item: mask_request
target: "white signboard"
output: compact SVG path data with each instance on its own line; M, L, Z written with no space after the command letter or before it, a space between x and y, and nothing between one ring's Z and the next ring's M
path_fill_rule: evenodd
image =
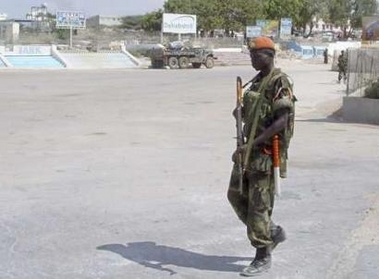
M69 28L76 29L85 29L85 24L86 20L85 15L83 12L73 11L57 11L56 14L56 28L65 29L71 29Z
M197 26L196 15L176 14L172 14L164 13L163 15L162 28L162 32L165 33L170 33L185 34L192 33L196 34L197 30Z
M249 38L253 38L261 36L262 32L262 27L260 26L247 26L246 29L246 37Z
M290 18L283 18L281 19L280 30L280 35L281 37L285 36L289 36L291 35L292 27L292 19Z

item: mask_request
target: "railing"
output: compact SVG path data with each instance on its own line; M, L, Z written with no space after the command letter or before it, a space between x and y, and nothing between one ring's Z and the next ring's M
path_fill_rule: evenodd
M365 89L372 84L372 82L379 79L379 48L362 48L360 49L348 49L348 68L347 73L348 77L347 88L347 95L364 96Z

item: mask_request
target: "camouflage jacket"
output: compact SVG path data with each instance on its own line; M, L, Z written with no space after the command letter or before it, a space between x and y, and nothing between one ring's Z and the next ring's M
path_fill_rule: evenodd
M258 136L274 122L274 120L280 117L285 110L289 112L289 119L287 127L279 135L281 143L281 160L284 161L287 159L287 151L293 132L295 105L294 104L296 99L293 94L293 82L288 76L276 67L273 71L272 75L265 88L259 94L257 91L263 80L262 76L260 73L251 80L251 84L247 91L244 94L243 100L244 108L244 115L243 119L244 125L244 134L247 140L249 139L257 105L258 99L262 97L262 104L259 109L259 117L255 135ZM258 146L254 146L252 152L250 161L252 164L252 168L263 171L268 171L271 167L271 156L266 156L263 150L270 150L272 145L271 139Z
M346 55L341 55L343 54L339 55L338 60L338 64L337 64L339 69L342 70L346 70L348 62L347 59Z

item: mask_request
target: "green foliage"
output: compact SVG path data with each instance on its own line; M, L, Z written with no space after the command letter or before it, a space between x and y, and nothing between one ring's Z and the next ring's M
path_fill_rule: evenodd
M358 28L362 27L362 17L372 15L374 11L376 11L378 7L378 3L374 0L362 0L358 1L353 1L351 5L351 15L350 19L352 27L354 28Z
M197 14L198 29L208 30L221 29L239 31L245 31L246 24L254 25L257 18L263 18L261 1L257 0L232 0L210 0L206 1L200 0L167 0L164 4L164 13L193 14ZM143 25L145 30L152 31L159 31L160 29L163 11L162 10L145 15Z
M300 4L300 11L299 13L294 15L293 19L294 21L294 25L297 27L301 27L305 29L306 25L309 24L312 30L313 26L312 21L315 17L318 18L323 17L325 20L326 14L325 9L326 5L330 2L327 0L316 0L318 1L310 0L303 0ZM295 11L296 14L299 11Z
M139 15L135 16L127 16L122 18L122 25L119 27L125 29L129 29L138 30L142 28L141 25L142 19L143 21L143 17L142 15Z
M65 40L69 38L70 37L70 33L68 32L71 32L67 29L55 29L54 33L56 34L57 38L61 40Z
M162 10L158 10L147 14L143 16L141 23L141 27L146 31L160 31L161 29L162 22L163 12Z
M266 15L266 18L279 20L282 18L298 18L299 16L299 11L303 8L306 1L300 0L267 0L269 1L264 1L263 7ZM307 3L307 7L309 4L311 3Z
M258 0L188 0L168 0L164 2L163 10L146 14L143 18L142 28L148 31L159 31L161 27L162 13L169 13L197 14L198 29L208 30L221 29L228 31L232 30L241 32L245 31L246 25L255 25L257 19L274 19L278 20L283 17L288 17L292 18L295 25L299 27L303 27L312 20L318 10L315 6L323 6L328 0L268 0L264 1Z
M365 89L364 94L365 92L365 97L368 98L375 99L379 99L379 78L377 81L373 82L370 86Z
M358 28L362 27L362 17L366 16L371 15L376 11L378 6L376 0L331 0L328 6L328 19L335 24L342 26L344 30L350 22L351 28Z

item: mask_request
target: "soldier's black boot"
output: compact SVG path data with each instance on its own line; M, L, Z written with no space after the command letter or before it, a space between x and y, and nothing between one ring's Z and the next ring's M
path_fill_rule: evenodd
M286 239L286 235L284 229L280 226L276 226L271 232L273 244L271 245L270 250L271 252L275 249L278 244L285 241Z
M271 265L271 258L270 249L267 247L263 248L258 248L256 251L256 255L254 259L249 266L245 267L241 273L239 274L242 276L247 277L251 277L260 275L265 272L266 272L270 269Z

